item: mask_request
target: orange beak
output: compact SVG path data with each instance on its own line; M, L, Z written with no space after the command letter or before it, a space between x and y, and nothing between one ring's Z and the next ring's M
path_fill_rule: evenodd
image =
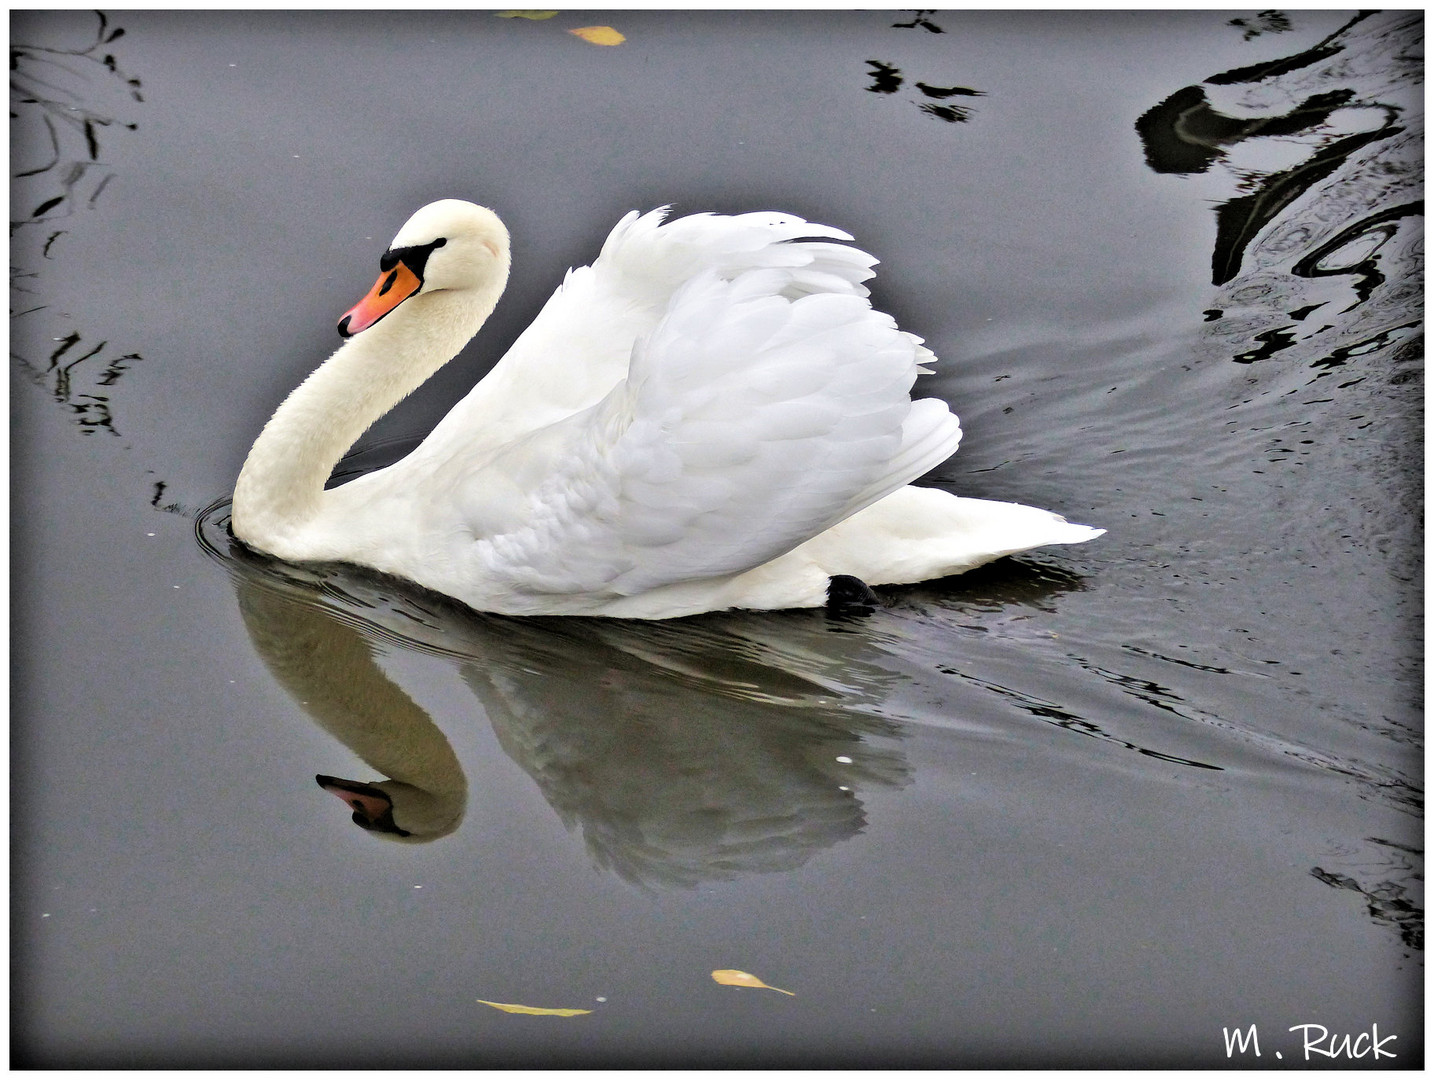
M397 261L391 269L383 272L367 295L340 318L337 331L344 337L350 337L372 326L420 288L423 282L401 261Z

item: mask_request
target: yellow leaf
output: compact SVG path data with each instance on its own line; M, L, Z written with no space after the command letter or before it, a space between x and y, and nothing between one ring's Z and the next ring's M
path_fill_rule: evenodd
M731 969L713 970L712 977L718 984L756 988L766 988L791 996L796 996L793 992L770 986L749 973Z
M608 26L592 26L572 29L567 32L575 35L592 44L604 46L614 46L622 43L626 40L623 34Z
M564 1008L544 1008L513 1004L499 1003L482 999L475 999L479 1002L509 1013L529 1015L562 1016L567 1017L588 1014L593 1010Z
M508 10L495 13L496 17L505 18L518 18L538 21L550 19L557 15L558 11L526 10Z

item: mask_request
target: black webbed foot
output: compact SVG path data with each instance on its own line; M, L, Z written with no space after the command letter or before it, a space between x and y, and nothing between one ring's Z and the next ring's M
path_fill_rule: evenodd
M863 580L851 575L832 575L829 580L825 610L829 617L865 617L872 614L881 602L877 594Z

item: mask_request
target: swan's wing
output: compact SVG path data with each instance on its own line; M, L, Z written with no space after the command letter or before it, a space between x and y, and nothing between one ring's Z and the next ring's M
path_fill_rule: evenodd
M730 216L699 214L664 222L665 208L640 215L632 211L614 227L593 264L570 270L559 288L491 372L446 417L424 444L438 458L500 446L601 401L627 374L634 343L654 330L678 291L703 274L731 280L754 269L771 269L785 274L783 288L791 298L816 292L866 297L864 282L874 274L875 257L854 247L829 241L852 239L842 231L775 211Z
M925 349L855 292L807 291L791 268L763 268L727 279L714 269L698 275L671 298L667 314L633 349L625 377L595 405L514 443L471 477L460 502L482 572L520 592L630 595L675 582L738 573L774 558L930 469L953 453L961 435L958 421L939 400L910 401L909 392Z

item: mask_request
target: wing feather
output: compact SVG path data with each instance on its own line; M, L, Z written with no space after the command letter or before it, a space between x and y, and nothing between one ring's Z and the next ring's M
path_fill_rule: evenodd
M760 219L737 230L729 257L700 270L668 298L665 315L633 343L626 373L597 403L511 443L483 471L541 476L511 508L507 527L493 530L494 516L479 490L466 493L486 530L475 529L475 555L485 570L520 591L630 595L675 582L738 573L775 558L926 471L954 451L961 432L954 416L938 401L911 402L909 391L926 350L868 303L857 276L869 272L870 257L831 244L794 259L788 236L811 234L815 227L775 215L743 215ZM624 219L604 249L603 259L651 244L660 233L650 216ZM804 291L824 284L810 269L820 262L822 276L838 266L843 292ZM705 227L711 220L683 218L660 231ZM731 269L740 251L749 269Z
M696 214L665 222L667 207L646 213L630 212L613 228L593 265L573 269L508 352L428 436L413 463L430 469L445 461L474 457L503 447L558 420L594 406L628 374L633 347L640 338L650 334L669 309L674 294L694 278L711 273L728 281L762 268L771 271L785 298L832 293L863 297L877 259L856 247L827 241L851 241L846 232L779 212L756 212L733 216Z

